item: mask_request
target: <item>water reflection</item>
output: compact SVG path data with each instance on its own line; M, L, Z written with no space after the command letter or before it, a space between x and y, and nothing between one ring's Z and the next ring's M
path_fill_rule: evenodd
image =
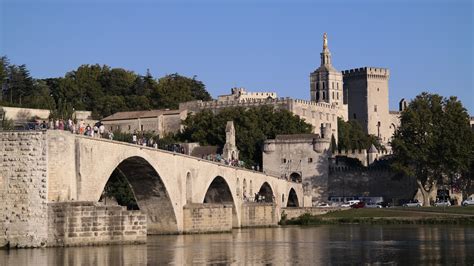
M434 226L352 226L335 226L250 229L235 230L231 233L219 234L149 236L147 245L135 245L33 249L11 250L0 250L0 265L118 265L197 264L260 264L264 263L281 264L358 264L372 263L415 264L455 264L470 265L474 263L474 227Z

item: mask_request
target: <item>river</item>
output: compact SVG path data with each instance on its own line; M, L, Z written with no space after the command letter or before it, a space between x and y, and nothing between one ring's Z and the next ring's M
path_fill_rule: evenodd
M385 263L392 265L436 264L459 265L474 265L474 226L418 226L412 225L386 226L337 225L333 226L234 229L232 233L210 234L149 236L147 245L122 245L83 247L28 249L0 250L0 265L140 265L183 264L261 264L288 265L300 264L307 265Z

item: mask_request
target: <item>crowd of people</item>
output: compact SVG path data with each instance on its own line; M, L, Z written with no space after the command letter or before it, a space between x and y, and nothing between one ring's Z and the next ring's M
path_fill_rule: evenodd
M84 135L92 137L113 139L113 132L107 132L105 126L99 121L92 125L83 121L83 120L75 123L72 119L62 120L64 119L51 119L47 122L44 120L36 125L34 129L45 130L62 130L69 131L74 134Z

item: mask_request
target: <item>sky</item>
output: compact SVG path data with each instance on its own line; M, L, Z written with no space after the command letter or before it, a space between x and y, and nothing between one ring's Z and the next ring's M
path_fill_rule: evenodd
M6 55L13 64L26 64L34 78L59 77L83 64L101 64L128 69L144 75L148 68L154 77L177 73L202 80L213 97L230 93L231 87L244 87L250 91L275 91L282 97L309 99L309 74L319 66L323 32L327 32L334 67L339 70L368 66L389 68L391 72L389 84L391 110L397 110L400 98L411 99L423 91L458 97L470 113L474 116L474 42L474 9L472 0L361 0L357 1L261 0L193 0L34 0L0 0L0 55Z

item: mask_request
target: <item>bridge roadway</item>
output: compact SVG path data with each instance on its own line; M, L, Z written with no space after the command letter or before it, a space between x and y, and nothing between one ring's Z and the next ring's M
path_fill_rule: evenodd
M245 203L244 195L250 198L257 192L265 195L267 199L272 199L275 206L274 218L279 219L282 206L303 206L303 185L263 173L230 166L177 153L115 141L76 135L61 131L46 131L48 167L48 202L85 201L98 202L110 176L115 169L120 170L126 177L132 189L140 209L147 215L148 234L173 233L183 232L183 207L198 203L232 204L232 227L241 227L241 206Z

